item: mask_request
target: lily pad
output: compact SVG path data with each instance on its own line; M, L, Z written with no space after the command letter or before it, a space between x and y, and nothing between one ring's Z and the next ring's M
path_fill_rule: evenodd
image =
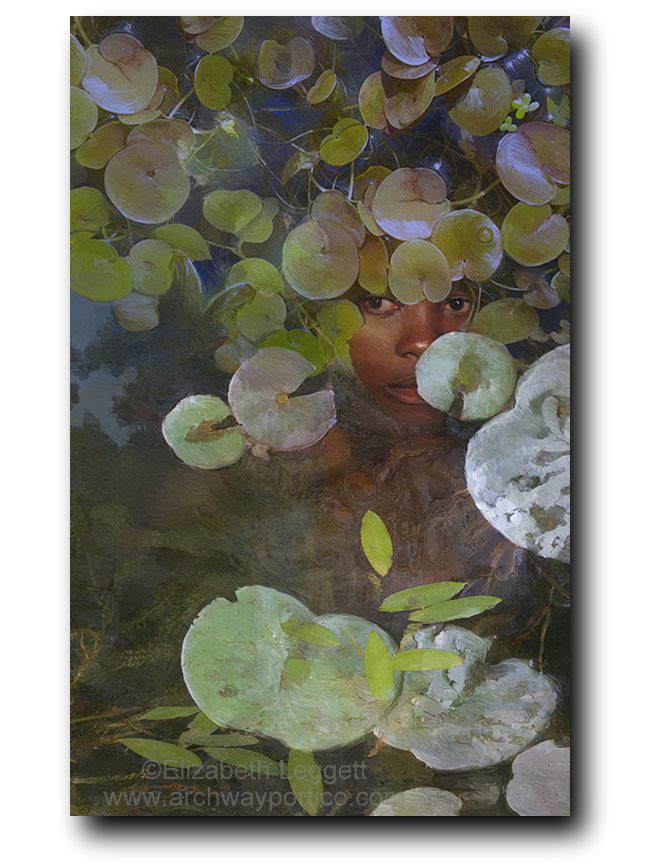
M439 96L453 89L472 76L478 69L480 65L480 59L472 55L463 55L446 62L438 69L435 85L435 95Z
M194 395L182 399L166 416L162 425L162 432L166 441L180 460L189 466L197 469L210 470L229 466L241 458L245 450L246 442L242 429L237 426L226 427L230 414L229 408L220 398L210 395Z
M415 817L434 816L458 816L462 807L462 802L457 796L448 791L430 787L420 787L395 794L384 800L372 811L371 816L411 816Z
M311 209L311 218L317 221L335 223L348 231L353 237L357 246L361 247L365 240L366 232L364 225L355 206L340 191L330 190L319 194L313 202Z
M95 231L107 225L111 218L111 212L101 193L94 187L80 187L70 191L70 231Z
M249 435L273 451L289 451L307 447L321 439L336 422L336 415L333 392L328 389L296 397L292 395L315 370L314 366L297 352L277 347L270 347L260 350L241 365L232 378L229 388L228 399L235 417Z
M313 50L309 42L302 37L296 36L289 40L287 44L283 45L274 40L266 40L262 42L258 55L258 76L263 85L273 89L287 89L308 78L314 70L315 62Z
M132 292L112 304L112 311L119 325L130 332L137 333L151 330L159 324L160 319L157 298L141 294L137 292Z
M323 160L331 165L342 166L354 161L362 152L366 146L369 134L365 125L352 118L343 118L336 123L332 130L332 134L324 138L320 146L320 153Z
M246 242L259 244L268 240L272 235L274 228L274 219L279 212L279 201L271 196L262 200L260 212L250 221L237 231L237 236L241 242Z
M441 218L435 227L431 239L432 243L445 255L450 265L452 280L456 281L466 277L475 282L484 282L494 273L501 263L503 252L500 230L486 214L469 209L461 209L453 212Z
M251 341L256 342L276 330L282 328L287 314L286 304L280 294L264 295L258 294L240 308L236 317L236 324L242 335Z
M382 130L387 129L389 123L385 113L385 92L383 86L381 72L374 72L365 79L360 88L358 98L360 112L365 124L370 128Z
M132 269L133 275L133 289L146 295L161 295L167 292L171 287L173 275L172 265L173 253L171 246L163 241L151 239L147 239L139 242L132 247L127 256L127 260Z
M532 551L541 556L568 562L570 554L570 347L565 345L552 350L534 363L518 382L514 407L483 426L469 442L466 461L467 488L477 506L489 523L514 544Z
M430 72L425 75L414 80L385 76L381 81L385 97L384 106L384 113L391 126L397 129L405 129L419 119L429 108L435 95L435 72Z
M532 56L538 67L538 78L545 86L564 86L570 82L570 30L566 28L555 28L540 35L532 47Z
M452 332L439 337L426 349L416 364L416 375L418 392L428 404L444 412L449 412L456 399L461 403L460 419L465 420L487 419L500 411L512 396L516 378L514 362L504 345L480 335L458 332Z
M418 66L409 65L404 63L396 58L390 52L385 52L381 59L381 69L389 76L403 80L411 80L421 78L425 76L437 68L437 59L431 58L426 62Z
M93 45L88 48L85 73L81 84L100 107L110 112L128 114L141 111L149 104L155 93L158 83L158 68L156 59L135 37L124 33L115 33L103 39L99 46Z
M186 684L194 700L209 718L218 724L275 738L297 750L327 750L359 741L379 723L385 707L371 694L366 677L363 651L369 634L375 630L392 653L396 648L390 637L370 622L352 615L315 615L291 596L261 585L237 589L235 603L220 597L201 611L185 637L182 654L182 666ZM325 627L340 639L338 647L321 647L293 638L281 628L281 623L291 620L307 621ZM307 677L283 677L289 661L308 660ZM394 696L398 690L401 677L396 675ZM297 672L293 662L289 667L294 676Z
M226 276L225 286L229 288L245 286L250 286L262 295L271 295L284 289L284 283L277 269L270 263L263 259L250 257L239 261L232 266Z
M205 195L203 202L203 217L215 228L235 235L259 215L262 209L262 200L257 194L248 190L217 190Z
M435 245L428 241L418 239L401 243L391 256L388 277L389 286L395 298L405 304L413 304L426 300L433 302L443 301L449 295L452 285L452 280L450 266L446 257Z
M107 164L104 177L105 189L110 200L126 218L139 223L153 224L167 221L185 204L190 192L190 182L188 174L172 148L154 143L145 142L131 145L116 153Z
M70 149L77 148L81 145L96 126L98 118L98 110L96 104L88 94L79 87L70 87Z
M342 41L354 38L360 33L364 25L362 17L311 16L312 27L320 33L330 39Z
M509 50L522 48L527 42L531 34L538 26L542 20L540 16L471 16L468 21L469 27L469 35L477 50L487 59L494 59L504 56Z
M501 67L486 67L478 72L466 94L455 105L449 112L451 118L459 127L475 136L484 136L496 131L501 123L510 111L513 94L510 79Z
M332 354L326 342L320 337L316 337L311 333L302 329L291 329L289 330L277 330L262 341L260 347L282 347L298 353L314 366L314 376L322 372L327 364L332 360Z
M551 740L542 742L524 751L515 758L512 765L512 777L507 786L506 799L509 807L519 816L570 816L570 749L566 747L559 747Z
M185 160L190 156L195 146L195 137L190 125L179 119L160 119L136 127L127 135L127 145L145 142L152 142L172 148L180 160Z
M224 16L222 17L217 17L206 30L196 35L196 43L198 47L207 52L212 54L223 50L235 42L242 30L244 22L244 16Z
M359 285L373 295L384 295L388 286L388 276L389 260L387 247L382 238L369 235L366 239L359 252L360 260L360 265L358 279Z
M553 200L560 190L561 186L570 184L570 136L568 132L550 124L536 122L522 125L518 131L504 136L497 149L496 164L498 174L505 188L520 201L532 205L543 205Z
M405 64L418 65L425 63L433 56L443 53L450 43L454 32L454 24L451 16L381 16L381 31L384 42L391 53Z
M70 34L70 86L76 86L80 85L84 74L86 61L86 52L74 35Z
M125 146L126 138L128 134L127 127L116 120L97 128L84 143L80 145L75 154L75 158L79 164L87 168L98 169L104 168L110 159Z
M340 226L330 222L308 221L298 226L287 235L283 248L283 269L286 280L296 293L310 299L330 299L342 295L354 284L359 268L359 256L355 240L351 234Z
M522 299L501 299L481 308L471 324L471 331L485 336L504 344L508 344L527 339L540 324L538 313Z
M71 288L82 296L98 302L119 300L132 291L132 271L126 260L121 258L115 248L110 244L94 239L84 239L79 241L72 247L70 255L70 278Z
M204 55L196 66L194 85L195 92L199 100L205 107L215 110L223 110L231 100L231 91L230 86L233 76L233 67L227 58L216 55Z
M424 168L399 168L394 171L381 182L373 199L371 208L374 219L385 232L394 238L401 240L426 239L432 234L435 224L442 216L450 211L450 204L447 199L447 189L445 181L436 171Z
M190 226L183 224L170 224L157 228L154 233L157 239L167 243L178 254L195 261L210 260L211 256L208 244L199 232Z
M559 214L553 212L549 205L536 206L518 203L506 215L501 228L504 250L517 262L526 266L539 266L557 258L564 251L569 239L569 226L567 220Z
M332 94L337 84L337 76L335 70L327 69L321 73L313 86L307 91L307 99L310 104L318 104L328 99Z
M551 681L522 660L510 659L491 666L484 661L492 643L463 628L448 627L441 631L434 626L404 637L401 651L415 649L448 651L464 659L461 664L447 670L405 672L402 693L375 731L388 745L409 751L433 769L450 772L486 768L509 760L530 744L547 726L556 706L556 693Z

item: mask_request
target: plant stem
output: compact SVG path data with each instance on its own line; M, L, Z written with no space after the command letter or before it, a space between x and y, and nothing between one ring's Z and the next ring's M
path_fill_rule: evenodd
M500 179L497 179L491 183L484 189L472 196L452 202L452 206L457 206L474 202L483 197L491 190L500 184Z

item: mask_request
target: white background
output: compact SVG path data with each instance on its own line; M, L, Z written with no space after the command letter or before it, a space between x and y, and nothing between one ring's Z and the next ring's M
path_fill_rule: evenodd
M360 864L383 858L435 865L589 865L592 859L653 866L662 858L668 784L666 768L666 539L666 312L668 237L666 174L667 16L657 3L590 2L571 9L551 9L544 4L473 4L310 2L224 4L225 14L494 14L571 13L575 59L575 212L573 250L576 307L574 316L577 437L575 442L578 562L575 577L576 819L421 823L332 825L244 824L225 819L196 827L174 821L157 829L124 821L68 817L67 669L68 665L68 450L67 117L68 13L156 15L221 11L217 5L87 3L74 10L60 3L8 3L3 14L2 257L2 399L3 519L3 717L2 788L3 850L10 864L34 864L48 860L74 865L185 865L192 861L222 863Z

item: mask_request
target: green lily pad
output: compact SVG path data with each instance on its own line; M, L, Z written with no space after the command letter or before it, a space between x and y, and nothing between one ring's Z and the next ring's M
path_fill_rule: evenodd
M282 328L287 314L287 307L282 297L278 293L267 296L258 294L240 308L236 317L236 323L241 334L249 340L255 342L259 341L272 332Z
M363 223L355 206L340 191L330 190L319 194L313 202L311 208L311 218L319 222L328 222L337 224L348 231L354 238L356 246L360 247L365 242L366 231Z
M235 235L260 214L262 207L262 200L258 195L248 190L217 190L205 195L203 202L203 217L215 228Z
M322 804L324 789L321 771L314 758L312 751L307 751L291 749L288 758L288 778L292 790L302 808L311 816L316 816Z
M310 104L318 104L328 99L332 94L337 84L337 76L335 70L327 69L321 73L313 86L307 91L307 99Z
M501 67L486 67L478 72L467 92L449 112L451 119L461 128L475 136L483 136L495 132L510 111L513 94L510 79Z
M240 229L237 233L237 237L243 242L257 243L258 244L266 241L271 237L274 227L273 221L279 211L279 205L277 200L272 197L263 199L260 211L257 216Z
M383 520L373 510L368 510L363 517L361 525L361 543L365 554L373 569L382 577L386 576L392 567L393 551L392 539Z
M284 283L277 269L269 262L260 258L248 258L239 261L232 266L226 276L225 286L231 288L245 286L251 287L263 295L270 295L281 292L284 288Z
M449 791L430 787L420 787L394 794L382 802L372 811L371 816L410 816L414 817L435 816L458 816L462 807L462 803L460 799Z
M125 146L128 128L116 120L97 128L84 143L80 145L75 154L75 158L79 164L87 168L98 169L104 168L111 158Z
M500 230L486 214L469 209L462 209L450 213L441 218L435 227L431 239L432 243L445 255L450 265L452 280L456 281L466 277L478 283L488 280L501 264L503 252Z
M435 95L435 74L433 71L415 80L402 80L390 77L381 77L381 82L385 98L383 110L389 124L396 129L405 129L417 121L429 108Z
M287 451L304 448L320 440L335 423L336 415L332 391L328 389L296 397L292 395L314 371L314 366L298 353L278 347L269 347L260 350L241 365L232 378L229 388L229 402L235 417L249 435L258 442L275 451Z
M70 86L80 86L85 69L86 59L86 52L74 35L70 34Z
M156 238L170 245L173 251L194 261L211 260L211 255L208 243L196 229L184 224L168 224L153 231Z
M171 246L163 241L151 239L147 239L139 242L132 247L126 258L133 271L133 290L148 295L162 295L170 289L173 277L173 271L172 267L173 253Z
M527 339L538 327L540 322L537 312L522 299L503 299L491 303L481 308L471 324L471 331L480 334L504 344L508 344Z
M70 281L72 289L85 297L98 302L118 300L129 294L132 289L132 271L126 260L121 258L115 248L102 241L91 239L82 239L72 247L70 255Z
M286 280L296 293L310 299L330 299L341 295L353 286L359 270L359 257L355 239L348 231L333 223L313 221L303 223L292 230L286 238L283 248L283 269Z
M401 168L394 171L381 182L374 196L371 208L374 219L385 233L399 240L426 239L432 234L435 224L442 216L450 211L450 204L447 199L447 187L442 177L434 170L423 168Z
M386 643L381 637L379 633L374 630L367 637L364 654L366 675L371 692L379 702L385 703L393 696L395 688L395 672L392 662L392 657Z
M557 258L564 251L569 239L569 226L567 220L559 214L553 212L549 205L536 206L518 203L506 215L501 228L504 250L517 262L526 266L539 266Z
M480 59L473 55L462 55L462 56L449 60L440 67L437 74L435 85L435 96L441 95L455 88L472 76L478 69L480 65Z
M86 92L76 87L70 87L70 149L77 148L81 145L96 126L98 118L98 110L96 104Z
M182 654L182 666L186 684L195 702L217 725L228 726L278 739L292 748L306 751L331 749L358 741L380 722L385 707L374 698L367 684L363 652L369 633L375 629L392 652L395 644L383 631L364 619L348 615L316 616L291 596L263 586L238 588L235 602L218 598L199 614L185 638ZM341 644L335 648L306 644L285 634L280 625L289 620L307 621L324 626L339 637ZM308 677L304 680L282 677L288 660L309 660ZM395 694L401 682L397 674Z
M202 764L201 758L193 752L183 747L154 739L140 738L124 738L117 741L143 758L162 765L184 769L197 767Z
M225 16L216 18L206 30L196 35L196 43L199 48L211 54L221 51L228 47L236 41L242 30L244 22L244 16Z
M388 278L389 260L387 247L382 238L368 235L359 251L360 263L358 279L359 285L373 295L384 295L388 286Z
M194 86L196 95L202 104L208 108L215 110L222 110L227 106L231 98L230 84L233 77L233 68L228 59L217 55L205 55L198 63L195 72Z
M112 304L112 311L119 325L130 332L142 332L151 330L159 324L158 298L132 292Z
M230 415L229 407L219 398L209 395L194 395L182 399L166 416L162 425L163 436L178 458L190 467L207 470L216 469L229 466L241 458L245 450L246 442L242 429L237 426L225 427Z
M426 624L441 623L475 616L496 606L502 599L492 596L468 596L433 604L413 612L409 616L409 621L417 622Z
M128 114L141 111L148 105L155 93L158 83L158 70L156 58L133 36L123 33L115 33L103 39L99 46L93 45L87 49L86 69L82 82L83 87L100 107L110 112Z
M396 58L409 65L419 65L429 61L432 56L441 54L450 44L454 30L454 24L452 16L381 16L381 31L383 39L388 49Z
M186 160L191 154L195 146L195 136L189 124L179 119L159 119L148 123L144 123L131 130L127 136L127 144L146 143L154 143L172 148L180 160Z
M312 27L320 33L330 39L342 41L354 38L362 31L364 24L363 18L359 17L311 16Z
M330 360L327 344L323 340L302 329L292 329L290 330L278 330L266 337L260 344L261 348L270 347L281 347L298 353L314 366L314 376L322 372Z
M452 281L450 265L446 257L436 245L426 240L418 239L404 242L397 247L391 257L388 275L389 286L395 298L405 304L413 304L426 300L433 302L443 301L451 291Z
M331 135L325 137L320 145L320 154L323 160L331 165L338 166L346 165L354 161L362 152L366 146L369 135L366 126L352 118L345 118L340 120L334 125Z
M469 29L469 35L476 49L487 59L494 59L504 56L509 50L522 48L528 41L531 34L538 26L542 20L540 16L471 16L468 21Z
M541 34L532 47L532 56L538 67L538 78L546 86L564 86L570 82L570 29L558 27Z
M395 593L385 598L380 606L380 611L393 612L412 610L432 605L449 600L465 587L465 583L449 581L447 582L438 582L409 588Z
M70 191L70 231L95 231L107 225L111 218L111 212L101 193L94 187L80 187Z
M430 405L446 413L450 410L456 399L461 401L461 420L487 419L500 411L512 396L516 378L516 372L512 357L504 345L480 335L458 332L441 335L425 351L416 363L416 375L418 392Z

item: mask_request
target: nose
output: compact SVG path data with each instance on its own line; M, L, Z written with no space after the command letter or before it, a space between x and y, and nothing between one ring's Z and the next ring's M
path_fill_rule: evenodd
M413 305L406 305L402 310L402 328L395 347L396 354L402 357L412 357L417 360L436 338L441 334L438 305L428 301L423 301Z

